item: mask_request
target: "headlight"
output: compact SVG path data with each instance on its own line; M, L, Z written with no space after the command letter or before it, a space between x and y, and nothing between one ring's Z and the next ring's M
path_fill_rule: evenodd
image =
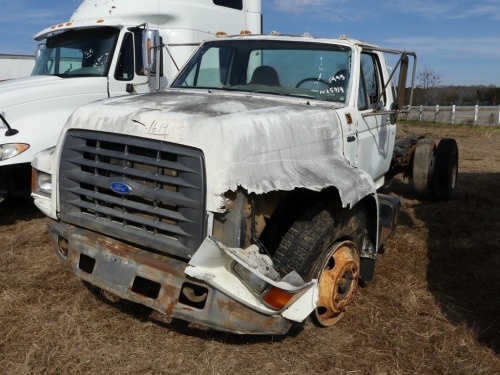
M32 192L47 195L51 195L52 189L52 177L50 174L36 170L37 169L32 169L33 173L32 174Z
M272 285L248 269L238 262L234 262L233 269L239 277L253 292L257 294L259 299L272 309L281 310L285 308L300 297L308 288L293 288L289 290L284 289L275 285Z
M29 144L17 143L13 143L11 144L6 144L0 145L0 161L6 160L13 157L18 155L25 151L29 148Z
M253 291L258 294L262 293L269 285L266 281L261 278L239 263L234 262L233 268L235 272L246 285Z

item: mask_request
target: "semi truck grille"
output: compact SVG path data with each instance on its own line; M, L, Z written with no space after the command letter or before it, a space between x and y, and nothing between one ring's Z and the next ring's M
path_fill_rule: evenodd
M117 238L157 252L187 258L197 250L205 235L205 193L204 160L202 151L177 144L123 135L83 130L69 130L66 136L61 158L59 177L61 219L66 222Z

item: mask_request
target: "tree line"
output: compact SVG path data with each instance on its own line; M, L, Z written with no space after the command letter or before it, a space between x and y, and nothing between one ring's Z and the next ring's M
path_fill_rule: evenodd
M440 85L441 81L440 77L431 66L425 66L419 70L417 77L417 84L413 96L413 105L438 105L447 106L451 105L464 106L480 105L481 106L493 106L500 105L500 88L494 85L458 86L446 86Z

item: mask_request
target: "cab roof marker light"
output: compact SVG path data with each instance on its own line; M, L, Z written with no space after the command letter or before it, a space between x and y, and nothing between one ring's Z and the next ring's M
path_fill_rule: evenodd
M240 31L240 35L250 35L253 33L249 30L245 29Z
M215 35L219 37L223 36L227 36L228 34L226 32L222 31L217 31Z
M103 19L99 19L95 22L99 24L99 23L103 23L106 21Z

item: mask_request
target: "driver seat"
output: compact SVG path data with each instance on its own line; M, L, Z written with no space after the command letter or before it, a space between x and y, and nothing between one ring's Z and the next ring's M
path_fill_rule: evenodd
M270 66L263 65L256 68L253 73L249 84L255 84L273 86L281 86L278 75L275 69Z

